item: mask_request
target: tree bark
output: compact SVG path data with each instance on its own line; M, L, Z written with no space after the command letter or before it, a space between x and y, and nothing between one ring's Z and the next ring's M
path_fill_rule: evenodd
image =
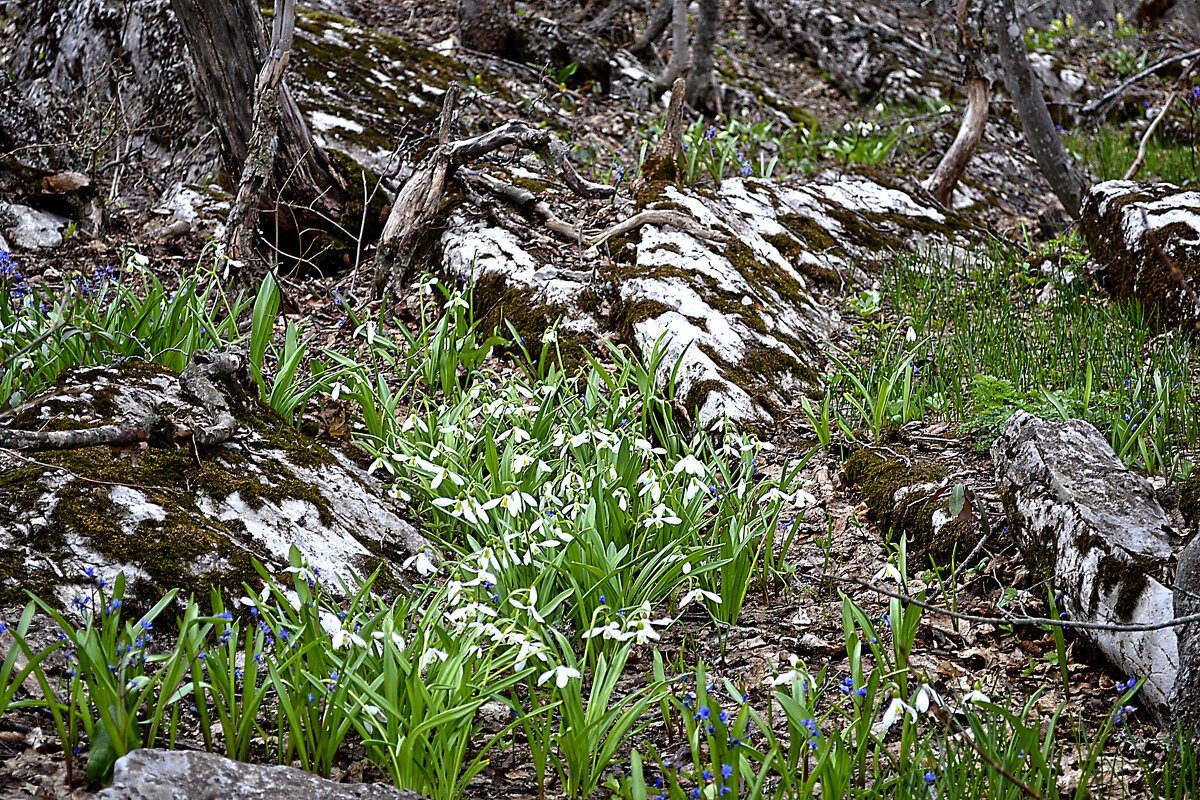
M253 0L172 0L172 7L182 27L186 41L196 67L198 87L219 135L224 169L231 176L241 176L253 133L253 107L259 73L267 58L268 43L262 17ZM329 155L315 144L310 131L285 82L279 85L279 118L277 152L268 202L279 201L269 210L282 231L298 236L334 229L345 213L348 197L346 182Z
M653 44L664 31L672 18L673 0L658 0L646 29L641 36L630 48L631 52L639 55L649 50Z
M699 0L699 10L696 34L692 50L691 69L687 77L686 94L688 103L697 109L717 109L719 105L716 96L713 73L713 60L716 37L721 23L721 0Z
M960 55L965 60L966 84L968 103L958 134L933 173L924 186L942 206L951 209L953 191L974 154L985 130L988 115L990 82L980 74L977 64L981 56L977 42L977 37L972 35L969 20L971 13L971 0L959 0L956 10L956 16L959 33L957 45Z
M1073 165L1048 110L1040 83L1031 68L1020 23L1017 16L1014 0L996 0L993 6L992 28L996 36L1004 82L1020 118L1025 139L1043 175L1069 215L1078 219L1084 190L1083 180Z
M510 46L512 12L512 0L457 0L456 7L459 41L462 46L469 49L500 56L506 55Z
M653 91L655 98L667 90L683 72L687 65L689 52L688 37L688 21L687 16L688 0L674 0L672 22L672 37L671 54L667 66L653 85Z

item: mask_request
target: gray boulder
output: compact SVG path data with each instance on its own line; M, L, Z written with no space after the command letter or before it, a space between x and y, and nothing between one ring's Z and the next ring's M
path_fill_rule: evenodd
M63 233L70 223L68 219L59 215L18 204L11 204L0 201L0 227L11 239L16 246L26 249L38 249L56 247L64 241Z
M229 354L199 354L182 376L154 364L132 361L116 366L83 367L67 371L50 391L19 408L0 430L0 448L43 451L0 472L0 604L22 602L25 588L38 587L43 598L69 609L75 596L92 593L87 571L111 584L118 571L126 573L126 603L147 606L173 587L204 600L213 586L229 597L240 596L243 582L259 583L252 558L275 570L286 567L293 546L336 587L335 574L345 578L382 568L381 591L400 588L400 566L406 557L429 547L416 530L392 511L353 453L327 448L296 431L279 416L242 391L237 371L213 372Z
M1085 200L1080 223L1093 257L1101 266L1104 286L1115 296L1121 298L1136 297L1166 325L1200 325L1200 303L1197 298L1200 275L1200 191L1183 189L1167 183L1145 184L1129 181L1109 181L1093 186Z
M337 783L288 766L269 766L236 762L212 753L139 749L129 753L116 762L112 785L95 795L96 800L255 800L422 800L422 795L380 784L351 784Z
M1008 422L990 449L1011 534L1036 577L1051 579L1069 619L1108 624L1153 624L1174 618L1174 599L1168 576L1175 549L1169 518L1156 499L1154 489L1145 478L1127 469L1095 427L1079 419L1056 424L1019 411ZM1179 652L1174 628L1143 632L1079 631L1109 659L1113 666L1127 675L1147 678L1141 695L1159 714L1165 713L1179 667Z

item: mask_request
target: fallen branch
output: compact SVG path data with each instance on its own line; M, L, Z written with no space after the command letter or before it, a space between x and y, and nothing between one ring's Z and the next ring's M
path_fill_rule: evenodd
M646 225L667 225L704 239L723 243L728 241L728 236L705 227L692 217L677 211L664 209L653 209L644 211L592 235L584 235L581 228L574 226L558 217L546 202L527 190L504 182L485 173L472 172L468 174L464 170L464 176L501 198L544 219L547 228L573 242L582 242L588 249L587 255L594 256L598 253L598 247L610 238L623 235Z
M1134 75L1112 90L1083 106L1081 113L1086 116L1094 115L1102 110L1107 113L1106 106L1110 106L1130 87L1142 79L1157 72L1165 67L1186 59L1200 56L1200 48L1181 54L1161 60Z
M226 383L245 367L244 355L236 352L215 353L201 350L194 354L192 362L178 378L188 397L193 398L215 419L212 425L185 424L157 412L122 422L75 430L41 431L0 428L0 448L32 452L65 450L97 446L126 447L145 441L152 434L165 435L177 440L190 440L201 446L212 446L229 440L238 427L219 386Z
M1176 90L1169 95L1163 107L1141 138L1136 156L1130 167L1123 177L1123 180L1131 180L1136 176L1144 162L1148 145L1155 131L1165 118L1173 105L1179 90L1184 84L1198 61L1193 60L1177 81Z
M631 190L635 196L656 181L678 182L678 161L682 143L683 125L683 116L686 91L686 79L679 76L672 85L671 96L662 133L654 149L644 161L641 171L633 183Z

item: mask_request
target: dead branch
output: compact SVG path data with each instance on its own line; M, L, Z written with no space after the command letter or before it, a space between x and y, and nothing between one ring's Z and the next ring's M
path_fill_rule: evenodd
M682 75L688 63L689 48L688 37L688 0L673 0L672 31L671 53L667 66L653 84L652 97L657 98Z
M238 427L221 388L246 368L244 354L234 351L215 353L201 350L194 353L192 361L179 377L180 384L189 398L194 398L204 415L213 418L213 424L197 425L191 420L177 420L155 413L115 423L77 430L40 431L0 428L0 448L35 452L100 446L125 447L146 441L151 432L169 434L174 440L193 440L197 445L212 446L229 440Z
M658 0L653 13L646 29L641 36L630 48L631 53L638 55L651 49L654 42L665 30L672 14L673 0Z
M486 173L464 172L464 176L502 199L543 218L548 229L572 242L581 242L588 248L587 255L596 256L599 246L612 237L623 235L646 225L667 225L704 239L723 243L728 241L728 237L716 231L704 227L692 217L674 210L654 209L644 211L590 236L584 235L581 228L574 226L558 217L546 202L527 190L504 182Z
M1175 90L1169 95L1162 109L1147 129L1140 141L1137 153L1133 162L1123 177L1123 180L1131 180L1136 176L1144 162L1147 146L1155 131L1165 118L1173 105L1179 92L1185 84L1197 61L1194 59L1180 77L1177 82Z
M1083 106L1081 113L1087 117L1102 112L1106 113L1108 108L1132 86L1142 79L1157 72L1163 68L1186 59L1200 57L1200 49L1195 49L1179 55L1163 59L1132 76L1114 89Z
M257 224L257 206L272 174L279 143L279 126L281 119L280 94L279 90L290 55L294 33L297 0L281 0L275 11L270 49L257 78L252 116L253 127L237 193L226 222L225 242L228 252L236 258L248 254Z
M376 270L376 288L381 291L388 278L403 279L403 275L390 275L396 265L401 265L396 256L409 244L411 239L437 212L448 181L461 166L504 147L515 146L532 151L559 175L572 192L587 199L605 199L613 196L617 188L585 180L575 169L570 160L570 149L550 131L533 128L521 121L510 121L486 133L460 141L440 144L413 173L399 192L383 228ZM448 92L443 111L443 121L448 113L444 108L455 105L455 93Z
M953 191L978 147L986 127L989 103L989 82L979 75L973 65L969 63L966 83L968 102L960 128L953 142L924 186L943 207L950 208Z

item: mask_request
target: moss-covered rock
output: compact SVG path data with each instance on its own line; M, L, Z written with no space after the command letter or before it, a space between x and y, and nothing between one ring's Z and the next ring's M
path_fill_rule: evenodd
M18 416L16 422L40 430L72 431L135 421L146 431L144 446L128 448L90 447L43 453L34 463L0 474L0 552L12 555L0 558L0 603L15 602L30 588L66 607L75 591L85 591L87 568L111 583L118 571L126 572L128 604L146 607L170 588L181 588L181 596L206 597L212 587L230 596L241 591L243 582L256 582L253 558L275 569L286 565L292 545L326 574L368 573L381 564L388 571L398 570L398 561L425 543L415 530L389 510L361 466L294 430L271 409L227 386L221 387L237 425L230 440L207 447L179 434L187 426L200 426L209 410L189 371L180 377L158 366L131 362L119 366L82 368L65 372L54 388Z
M954 517L950 512L947 473L946 468L916 460L913 456L887 448L878 450L864 448L854 452L846 461L844 467L847 479L858 486L866 501L870 517L894 542L905 536L910 563L919 569L931 559L940 566L949 566L954 558L964 559L978 541L979 529L969 520Z
M1194 299L1200 286L1200 192L1181 189L1171 184L1142 184L1130 181L1109 181L1092 187L1085 201L1080 223L1093 257L1101 266L1103 285L1117 298L1137 298L1147 310L1152 321L1163 326L1200 324L1200 311Z

